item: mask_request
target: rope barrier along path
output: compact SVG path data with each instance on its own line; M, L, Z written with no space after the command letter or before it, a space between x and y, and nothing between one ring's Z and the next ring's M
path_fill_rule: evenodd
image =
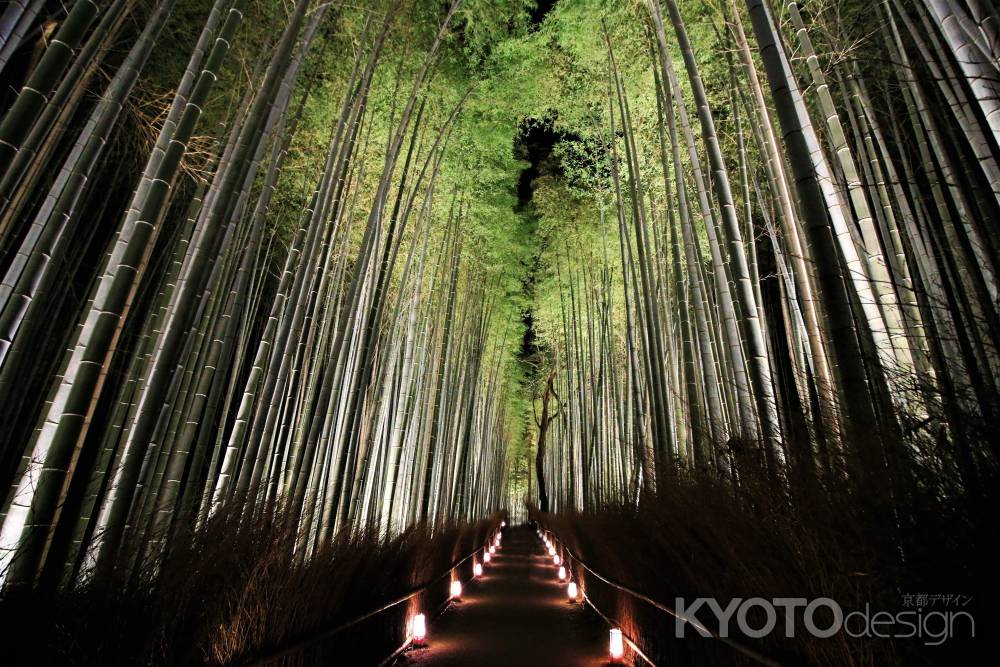
M380 606L352 619L332 627L325 628L321 627L306 633L293 640L254 656L235 660L228 664L249 667L256 667L290 655L320 641L324 640L412 599L439 582L477 554L484 547L480 545L461 558L453 562L439 575L430 581ZM381 665L388 664L404 650L413 640L408 635L403 644L392 653ZM448 605L450 598L437 611L435 615L440 614ZM489 531L490 536L502 527L499 525Z
M760 664L770 667L781 667L780 663L744 645L729 638L721 636L703 625L696 620L677 613L674 609L624 585L611 580L592 569L589 565L575 554L565 543L556 537L554 531L542 527L543 531L551 535L553 540L560 543L564 552L573 560L581 565L584 570L602 582L676 618L691 625L697 630L723 643ZM623 635L627 642L639 656L649 664L653 664L651 660L639 650L634 641ZM585 600L609 624L614 625L591 601L584 593Z
M386 659L379 663L378 667L385 667L392 664L411 644L413 640L413 636L407 635L403 643L391 654ZM464 558L454 563L441 575L434 580L423 587L425 589L440 581L446 576L466 562L480 551L481 547L466 555ZM432 616L436 618L446 611L454 600L449 596L442 604L437 607ZM407 599L411 598L415 595L419 594L422 590L408 596ZM403 601L397 601L396 605Z
M644 662L653 667L656 667L655 663L643 652L633 639L623 633L622 636L625 642ZM592 601L584 592L584 601L603 619L605 623L612 627L618 626L614 621L606 616Z

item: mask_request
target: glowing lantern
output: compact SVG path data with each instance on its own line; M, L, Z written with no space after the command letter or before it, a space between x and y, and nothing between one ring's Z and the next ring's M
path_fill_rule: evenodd
M489 564L491 560L491 555L489 552L485 552L487 553L484 553L483 558L485 564Z
M478 563L474 563L473 568L473 573L474 577L480 577L483 573L483 568L482 564Z
M570 602L576 602L577 597L578 593L577 584L571 581L568 585L567 592Z
M610 656L613 661L620 661L624 655L624 649L623 638L621 630L617 628L610 629L610 639L609 650Z
M553 558L553 564L557 566L561 564L561 559L559 555L553 555L552 560Z
M550 556L555 556L555 550L554 546L549 545L548 552Z
M460 580L452 580L450 587L450 594L452 598L457 599L461 597L462 589L462 585Z
M427 632L425 614L416 614L413 618L411 631L413 645L421 646L426 643L426 638Z
M558 572L558 577L560 581L562 581L566 579L566 569L564 566L560 566Z
M501 521L501 528L502 528L506 526L506 521Z
M491 545L489 548L489 554L495 554L496 548L495 546Z

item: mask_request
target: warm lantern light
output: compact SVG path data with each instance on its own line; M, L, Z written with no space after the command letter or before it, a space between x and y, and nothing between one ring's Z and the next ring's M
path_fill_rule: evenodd
M457 599L461 597L462 589L462 585L460 580L452 580L450 587L450 594L452 598Z
M482 564L478 563L474 563L473 568L473 575L476 577L483 575L483 568Z
M413 618L411 631L413 644L420 646L425 645L427 632L425 614L416 614Z
M623 638L621 630L617 628L610 629L610 640L609 651L611 659L615 661L618 661L622 659L624 655L624 649Z
M558 572L558 577L560 581L562 581L566 579L566 569L564 566L560 566Z
M506 521L501 521L501 528L505 527L506 525Z
M550 556L555 556L555 550L554 546L549 545L548 552Z
M552 560L553 558L553 564L557 566L561 564L561 557L558 555L553 555Z
M568 597L571 602L576 602L577 597L578 593L577 584L571 581L568 585L567 590Z
M491 545L489 548L489 553L491 554L495 554L496 548L495 546Z
M491 560L491 555L489 552L485 552L487 553L484 553L483 558L485 564L489 564Z

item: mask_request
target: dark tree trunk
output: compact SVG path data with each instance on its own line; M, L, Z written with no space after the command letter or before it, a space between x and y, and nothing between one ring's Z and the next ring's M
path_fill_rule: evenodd
M558 410L550 415L550 401L553 395L558 399L554 389L555 372L553 371L548 376L545 389L542 396L542 413L538 425L539 430L538 439L538 444L535 463L540 507L541 512L549 512L549 503L544 472L544 459L546 451L546 435L550 422L557 416Z

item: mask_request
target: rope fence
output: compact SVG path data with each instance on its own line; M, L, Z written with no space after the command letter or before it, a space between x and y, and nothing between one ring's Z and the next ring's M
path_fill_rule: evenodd
M454 561L439 575L433 579L376 608L332 627L322 627L306 633L259 654L237 660L229 663L233 667L259 667L293 655L390 610L424 593L447 577L482 550L484 546L480 545L464 556ZM413 639L408 634L404 643L379 665L387 665L406 649ZM436 611L434 617L443 612L451 601L449 597ZM487 532L491 535L500 529L499 525Z
M703 625L696 620L677 613L673 608L629 587L614 581L596 571L569 548L564 541L558 539L554 532L540 525L541 530L548 535L571 560L579 564L585 571L598 580L607 585L647 604L675 618L691 625L701 633L719 641L758 663L770 667L781 667L780 663L742 644L727 637L723 637ZM648 664L654 665L651 659L644 654L632 639L623 635L623 637L634 651ZM584 597L588 604L607 622L611 625L615 625L607 616L598 609L584 591Z

